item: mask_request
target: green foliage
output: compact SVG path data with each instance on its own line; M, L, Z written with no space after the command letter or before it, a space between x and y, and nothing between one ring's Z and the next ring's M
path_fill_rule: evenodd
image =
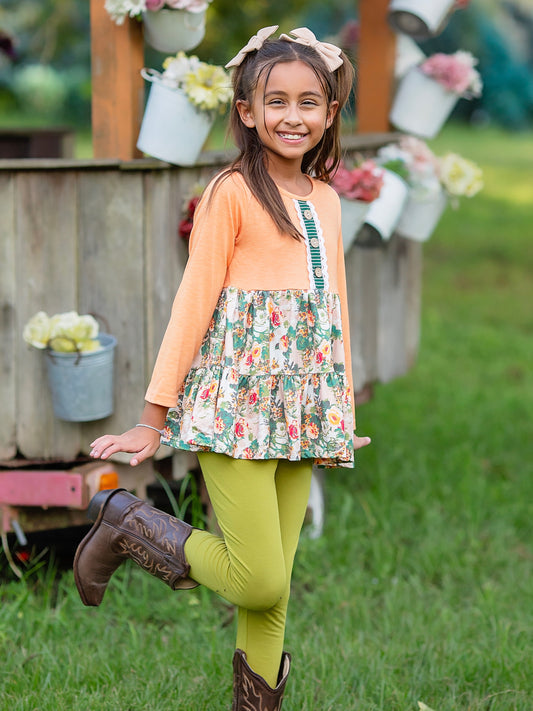
M89 3L84 0L26 0L22 3L15 0L3 0L0 10L0 28L5 31L13 38L15 53L13 61L0 64L0 105L11 111L18 110L30 116L38 116L41 123L48 124L63 121L87 125L90 121L90 58Z

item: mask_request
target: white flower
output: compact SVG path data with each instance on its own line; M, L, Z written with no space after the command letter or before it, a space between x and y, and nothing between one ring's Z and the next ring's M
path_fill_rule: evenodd
M139 15L146 10L146 5L145 0L105 0L105 4L104 7L113 20L119 25L123 24L126 16L134 17Z
M167 57L163 63L163 67L164 71L161 76L162 83L170 87L176 88L181 86L186 76L191 72L195 72L201 63L197 56L192 56L188 57L183 51L179 51L176 56Z
M472 197L483 188L483 174L481 169L477 164L454 153L448 153L440 159L439 163L440 169L440 178L443 185L450 195Z

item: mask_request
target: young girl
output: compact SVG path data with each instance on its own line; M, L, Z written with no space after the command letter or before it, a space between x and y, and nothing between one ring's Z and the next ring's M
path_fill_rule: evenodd
M354 71L342 51L333 45L319 42L306 27L272 38L277 26L261 29L227 66L234 67L231 126L240 154L233 164L212 180L197 208L190 240L190 255L155 366L140 423L120 436L105 435L92 442L92 457L106 459L118 451L133 453L132 466L153 455L161 443L196 452L223 537L195 528L153 508L122 489L99 493L90 504L89 514L96 522L79 547L73 567L83 603L99 606L112 573L128 557L175 589L206 585L238 607L237 649L234 655L234 711L280 710L291 659L282 648L293 561L307 505L313 463L352 467L354 450L369 443L369 438L355 436L349 329L339 198L327 184L340 159L340 112L351 91Z

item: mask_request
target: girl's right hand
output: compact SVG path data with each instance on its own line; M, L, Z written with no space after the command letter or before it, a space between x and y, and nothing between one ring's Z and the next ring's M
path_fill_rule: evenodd
M160 445L160 436L156 431L143 427L134 427L121 435L105 435L98 438L91 443L91 447L90 456L96 459L106 459L118 452L133 453L134 455L130 461L130 466L136 466L155 454Z

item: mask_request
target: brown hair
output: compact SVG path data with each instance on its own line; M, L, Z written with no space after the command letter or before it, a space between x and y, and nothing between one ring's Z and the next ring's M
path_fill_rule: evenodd
M214 188L223 179L236 172L240 172L252 193L271 217L281 233L286 233L298 240L302 237L290 218L277 187L267 171L263 146L255 128L246 127L240 117L236 102L245 101L251 105L261 76L266 75L265 85L271 71L276 64L297 61L302 61L314 71L325 94L328 107L337 100L339 106L331 124L325 131L320 142L303 156L302 171L327 183L336 170L341 158L340 139L341 111L349 97L354 82L354 70L346 55L342 53L343 64L336 70L331 72L318 52L310 46L279 39L267 40L259 50L248 53L241 64L235 68L233 75L234 94L230 111L229 129L240 152L231 165L218 176Z

